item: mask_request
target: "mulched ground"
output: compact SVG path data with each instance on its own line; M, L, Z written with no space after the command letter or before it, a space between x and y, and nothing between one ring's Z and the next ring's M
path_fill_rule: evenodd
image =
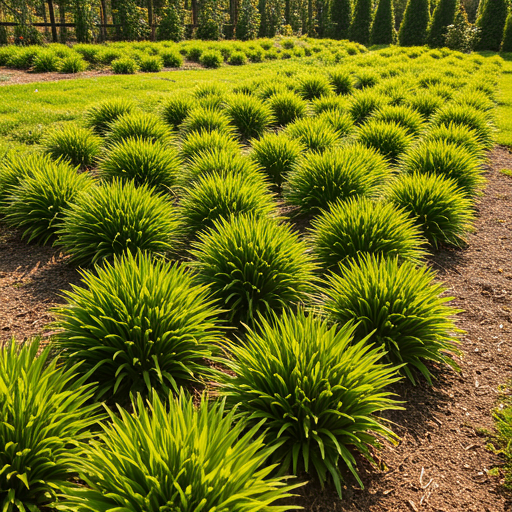
M512 169L512 155L504 148L497 147L490 155L487 190L478 205L478 217L475 233L470 236L468 248L461 250L446 249L435 254L430 262L448 288L447 293L455 298L452 305L466 311L459 315L458 326L466 332L461 338L464 357L459 361L462 371L458 374L444 368L432 369L437 378L432 388L422 381L415 388L404 381L394 389L406 403L407 410L389 413L387 417L396 423L395 430L402 438L398 446L386 445L377 455L380 471L361 460L359 467L366 490L360 490L349 477L342 502L332 489L322 490L313 482L302 489L296 503L305 507L307 512L502 512L512 510L512 494L503 491L501 476L489 476L487 471L503 462L484 448L488 440L483 431L492 429L491 409L496 406L500 385L512 378L512 178L499 173L499 169ZM67 263L67 258L54 249L27 245L19 239L19 234L0 226L0 340L7 340L14 336L19 340L41 333L51 317L49 308L61 302L60 293L79 281L79 273Z

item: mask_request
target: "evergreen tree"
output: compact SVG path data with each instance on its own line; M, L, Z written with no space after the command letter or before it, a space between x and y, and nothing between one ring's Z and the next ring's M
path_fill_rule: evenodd
M371 44L374 45L393 44L395 33L394 22L394 13L392 0L379 0L372 26L371 37Z
M185 12L183 4L183 0L168 0L167 4L161 9L161 19L157 31L157 40L171 40L177 42L183 40L185 36L185 25L184 20L185 16Z
M349 30L352 19L352 10L353 12L352 0L332 0L331 5L331 20L333 24L333 36L337 39L348 39L349 35Z
M473 51L478 35L479 30L474 25L470 23L464 7L462 3L460 3L455 16L453 24L447 27L447 33L445 39L445 44L448 48L466 53Z
M501 49L502 52L512 52L512 11L510 11L507 17L505 25L503 39Z
M198 39L209 40L217 40L223 38L223 27L225 20L225 15L222 3L222 0L202 0L200 4L200 10L198 16L198 27L196 35Z
M480 39L476 46L476 50L484 50L499 51L504 31L505 24L508 12L507 0L485 0L480 11L476 24L480 31Z
M260 27L260 19L261 17L258 8L258 0L240 0L238 22L236 26L236 38L242 40L254 39L258 36L258 32Z
M427 44L432 47L443 47L444 44L448 26L453 24L458 2L458 0L439 0L439 1L434 11L427 36Z
M370 41L370 34L372 19L372 0L356 0L353 17L349 32L350 40L365 45L369 45Z
M425 44L430 17L429 4L429 0L408 0L403 19L400 28L398 37L400 46L420 46Z

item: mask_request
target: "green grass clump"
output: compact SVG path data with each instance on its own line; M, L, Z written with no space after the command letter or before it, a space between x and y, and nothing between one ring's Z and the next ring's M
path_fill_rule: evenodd
M170 125L173 130L177 130L180 125L186 118L192 110L194 106L194 101L192 97L182 94L175 94L165 102L161 112L162 117L166 123Z
M138 71L138 67L137 62L133 59L129 57L121 57L114 59L111 63L111 69L114 74L134 74Z
M154 142L159 141L164 142L170 137L170 128L157 116L149 113L135 112L122 115L109 125L109 131L107 135L108 142L111 144L120 142L129 138L138 138Z
M208 368L204 361L215 352L214 344L219 341L220 333L215 320L217 311L208 295L207 287L195 284L191 275L182 267L152 258L150 254L133 254L129 253L91 271L82 271L82 286L73 286L73 290L65 293L66 303L55 311L57 319L53 326L56 330L56 342L68 364L79 364L78 373L97 383L97 398L127 403L131 393L151 394L152 389L160 393L178 392L179 386L208 374Z
M225 112L229 119L231 124L234 126L239 137L244 140L260 137L273 121L272 113L269 107L259 99L253 96L244 94L237 94L232 96L226 101Z
M75 166L79 166L83 169L93 166L99 153L101 145L101 139L89 129L80 127L74 124L68 124L52 132L46 139L44 144L46 153L56 160L62 158Z
M348 107L348 111L352 117L354 123L361 124L372 114L384 106L388 100L385 96L371 89L369 90L362 90L357 92L351 96Z
M327 122L337 133L339 137L345 137L351 133L354 128L354 123L350 115L339 110L327 110L319 115L318 118L323 121Z
M100 163L99 170L102 177L107 179L120 178L132 180L137 186L145 184L158 190L164 192L174 186L181 171L182 162L178 155L177 150L166 147L158 142L153 143L147 140L131 138L110 146L108 151Z
M325 268L337 269L339 263L349 259L356 259L362 254L381 254L387 256L399 256L401 260L409 260L417 264L425 254L421 248L423 241L420 230L404 211L399 210L390 203L376 202L364 197L357 197L348 199L331 206L331 210L314 219L312 223L311 238L314 253Z
M160 57L162 60L164 67L169 68L179 68L183 66L183 57L179 53L172 50L165 50L160 53Z
M208 50L203 52L199 60L200 64L207 68L218 68L222 65L223 61L223 56L219 51L215 50Z
M79 509L90 510L115 510L129 502L132 510L145 510L152 512L165 509L189 512L204 510L212 511L283 512L297 507L275 505L276 501L291 497L290 492L299 485L287 485L284 477L270 477L273 466L267 466L266 461L273 450L266 447L261 436L255 437L257 428L247 429L247 423L239 419L234 411L226 412L223 402L210 402L204 395L197 407L192 398L188 398L181 392L178 399L170 398L167 404L154 395L146 404L140 396L131 405L132 414L122 409L110 413L111 423L105 423L99 441L93 443L85 456L73 458L87 485L70 485L66 491L66 500L62 506L63 511L71 512ZM105 465L112 469L105 475Z
M213 175L208 174L201 176L186 189L180 200L180 211L183 222L183 227L188 236L192 239L198 232L214 226L214 221L222 218L226 219L239 214L251 214L255 217L265 217L276 213L276 204L268 189L263 183L248 179L242 174Z
M186 138L182 141L180 152L184 159L191 161L195 159L200 153L221 152L232 154L236 154L240 153L241 147L239 143L229 134L215 130L209 132L199 132L197 131L189 133Z
M333 93L333 88L327 77L319 74L309 74L298 79L297 91L304 100L312 100L325 95L329 95Z
M346 99L339 96L333 95L329 95L327 96L322 96L311 101L311 105L313 112L317 115L321 114L328 111L337 111L342 112L346 110L347 104Z
M81 453L92 437L91 429L100 418L97 405L88 403L94 392L92 385L84 385L84 380L75 374L76 368L63 369L59 360L50 358L50 347L42 348L37 340L26 344L18 344L13 340L0 346L0 377L1 381L0 436L3 446L0 461L4 470L0 477L2 492L0 503L4 511L34 511L51 507L57 500L57 495L70 479L76 476L76 467L72 457Z
M123 98L116 98L112 99L106 100L92 107L87 111L85 116L87 125L100 135L104 135L110 130L110 124L125 114L129 114L133 112L134 106L132 102Z
M308 154L298 163L288 175L283 188L283 194L286 202L299 208L300 213L317 213L322 210L328 209L331 203L354 196L377 196L379 189L390 179L391 171L383 157L374 150L356 144L324 152Z
M462 91L458 96L454 97L454 103L456 103L463 106L466 105L481 111L486 112L491 111L495 105L493 101L482 91L475 89L467 89Z
M79 266L87 266L107 260L111 260L126 251L134 253L140 250L164 255L175 249L180 231L180 223L170 202L165 198L154 194L152 189L146 186L137 187L130 181L115 180L111 183L95 187L78 197L76 203L69 208L64 216L62 228L57 232L60 236L59 243L71 256L72 261Z
M404 127L412 135L418 135L423 128L424 120L420 113L410 107L403 105L385 105L374 114L373 119L377 121L392 122Z
M307 247L288 226L268 218L257 218L251 215L241 215L214 223L214 229L200 234L191 252L195 260L193 264L198 273L197 278L202 284L210 283L213 296L219 300L219 306L226 311L226 315L231 323L236 325L240 322L251 325L259 314L267 315L273 311L278 312L306 299L311 290L315 267L308 253Z
M43 245L54 239L56 231L61 227L64 212L77 198L82 191L86 191L92 187L93 181L89 175L85 173L80 174L66 162L53 162L46 160L41 160L40 165L31 169L29 174L24 176L17 187L12 188L10 195L6 199L6 205L3 210L6 222L11 226L23 230L22 238L27 237L29 242L34 241Z
M436 249L440 243L460 246L464 244L466 235L471 229L474 218L473 205L463 192L457 188L457 184L452 180L439 175L421 174L401 175L388 190L387 200L410 215L422 230L423 234Z
M478 157L483 157L484 149L478 138L475 131L466 126L450 122L449 124L445 124L430 127L427 132L423 135L423 141L428 141L432 140L443 141L454 144L463 148L472 154Z
M280 471L300 475L304 472L315 475L323 486L331 478L341 498L343 477L340 470L348 469L362 486L357 470L354 452L358 452L374 464L370 447L378 447L382 437L394 442L396 437L376 414L387 409L396 409L398 404L385 389L397 380L395 368L379 363L384 354L377 348L369 348L364 340L354 340L354 327L348 324L337 328L320 319L300 311L295 315L284 312L281 319L261 320L258 331L249 331L244 340L228 345L233 358L225 363L232 373L225 376L222 391L229 403L237 406L239 411L249 416L252 425L261 429L269 446L276 448L271 460L280 464Z
M341 134L336 131L328 121L322 118L305 118L298 120L287 126L285 133L291 138L296 140L308 150L312 151L321 152L334 148Z
M404 157L401 163L401 167L404 172L410 174L415 173L439 175L453 179L464 192L470 198L477 194L484 182L480 166L479 159L463 148L454 143L448 142L444 140L429 140L411 149Z
M60 59L54 51L50 49L46 49L37 53L33 61L33 71L37 73L54 72L58 70L59 68Z
M391 121L380 121L375 119L371 119L362 125L357 132L357 141L368 148L373 148L385 157L391 164L395 164L400 156L405 153L412 143L412 137L407 129L398 123Z
M220 111L215 108L207 107L197 107L191 111L185 119L180 127L182 134L186 135L192 132L201 132L206 133L216 131L228 134L232 134L234 130L230 123L230 119L225 112Z
M152 56L148 55L141 58L139 62L139 68L141 72L160 72L163 68L163 63L162 59L158 56Z
M352 79L351 75L341 68L339 69L335 69L330 72L329 75L330 82L333 87L336 94L341 95L348 95L352 93L354 89L353 79Z
M308 107L307 102L291 91L283 91L269 97L267 101L276 125L281 126L285 126L299 119L303 118L307 115Z
M385 358L394 365L405 365L399 370L415 384L414 370L419 371L430 384L430 372L424 361L444 363L457 369L457 366L449 354L459 353L456 347L457 341L453 333L457 331L452 318L458 311L445 304L452 299L441 295L447 290L435 281L435 274L425 266L417 267L411 262L399 263L398 258L387 258L368 255L342 265L339 274L331 274L329 278L329 288L325 289L324 309L332 320L342 325L350 321L357 324L355 332L356 339L364 339L370 335L368 342L383 348L385 352Z
M420 93L416 95L409 98L407 102L409 106L421 114L425 119L429 119L431 117L444 105L445 101L439 96L435 94L421 91Z
M252 146L251 158L257 163L266 174L273 184L280 188L284 179L298 161L302 154L303 148L298 141L288 138L286 134L280 133L266 133L258 140L253 140L251 144Z
M61 60L59 67L59 73L73 74L82 72L86 70L88 66L86 61L78 55L69 55Z
M247 57L245 53L241 51L234 51L230 56L227 62L232 65L234 65L238 66L247 64Z

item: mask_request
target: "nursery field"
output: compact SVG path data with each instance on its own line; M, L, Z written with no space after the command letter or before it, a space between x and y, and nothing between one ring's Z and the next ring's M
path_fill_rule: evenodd
M510 506L511 418L499 405L511 372L512 156L505 146L511 136L507 128L511 63L499 57L420 48L387 48L373 52L347 43L284 42L280 39L261 51L290 52L290 58L247 58L248 65L234 65L224 43L213 43L201 52L219 52L224 63L218 70L200 68L9 85L0 87L0 339L0 392L2 396L0 499L5 510L240 512L304 510L309 512L360 511L507 511ZM150 46L137 49L135 60L160 54ZM497 419L501 437L492 434Z

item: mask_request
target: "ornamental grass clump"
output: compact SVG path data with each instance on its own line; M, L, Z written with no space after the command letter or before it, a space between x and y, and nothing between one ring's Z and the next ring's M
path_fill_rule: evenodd
M387 195L388 201L409 214L409 215L422 230L424 236L434 247L438 248L439 244L447 244L461 247L465 242L466 235L471 230L475 215L472 202L467 197L464 192L457 188L456 182L440 175L416 174L402 175L390 186Z
M60 60L57 54L53 50L49 49L45 49L37 53L33 60L32 70L37 73L54 72L59 69Z
M130 57L124 56L114 59L111 63L111 69L114 74L135 74L139 69L136 61Z
M418 135L422 129L424 124L424 119L420 113L410 107L403 105L385 105L376 112L373 116L373 120L387 122L393 122L403 127L412 135Z
M198 107L193 109L185 119L180 127L180 130L183 135L187 135L193 132L199 132L208 133L214 131L222 132L228 135L232 134L234 131L230 123L230 119L225 113L214 108L208 108Z
M76 368L63 369L59 360L50 358L51 347L42 348L37 340L30 343L18 344L14 339L0 347L0 377L2 384L0 391L0 440L2 447L0 461L3 470L0 477L2 491L0 501L3 510L7 512L25 512L36 511L50 507L57 501L57 495L70 479L77 476L77 469L72 457L80 454L92 437L91 429L102 418L98 411L99 406L90 402L95 389L75 373Z
M265 446L263 436L256 436L259 427L247 428L247 421L238 419L236 411L226 412L224 402L211 402L203 395L198 406L182 392L177 399L171 397L167 403L154 396L146 403L140 396L131 403L132 414L123 409L110 412L111 422L105 424L98 440L93 442L85 455L73 459L86 485L70 484L65 493L65 499L60 508L67 512L82 511L115 510L130 504L130 509L157 512L165 509L183 512L214 511L253 512L284 512L298 507L275 504L282 499L290 498L292 490L302 484L288 485L284 477L271 477L274 466L267 466L266 462L273 450ZM111 469L105 473L105 466Z
M330 82L334 89L334 92L339 95L348 95L352 93L354 89L353 78L349 73L344 70L340 68L332 70L329 74L329 78Z
M100 135L105 135L109 130L111 123L125 114L129 114L134 111L134 107L133 103L123 98L114 98L102 102L92 107L87 111L85 116L87 125Z
M79 173L67 163L62 161L54 162L47 160L41 160L36 168L32 169L29 174L24 176L17 186L12 189L6 200L6 206L2 210L8 225L23 230L22 237L43 245L54 240L56 232L62 225L63 217L67 208L77 200L79 194L90 189L94 183L93 179L86 173Z
M239 154L241 150L241 146L238 141L234 139L232 135L214 130L210 132L198 132L200 131L191 132L181 143L180 153L183 158L188 161L193 161L200 153L219 152L228 153L234 155Z
M60 245L71 255L71 261L80 266L86 266L112 259L126 251L135 253L139 250L160 254L166 254L176 249L180 234L180 224L175 210L169 200L154 193L154 190L145 185L138 187L132 182L115 179L112 182L95 187L80 195L75 203L66 211L61 228L58 232Z
M218 312L209 296L207 286L196 285L191 274L182 267L140 252L135 255L129 253L113 259L113 265L107 262L93 271L82 271L82 284L65 293L66 303L55 311L56 319L53 325L56 331L56 343L67 363L79 365L77 372L98 384L96 398L126 403L132 393L150 394L152 390L165 394L179 391L179 386L198 379L208 373L207 359L216 351L214 345L220 340L220 332L215 317Z
M73 124L68 124L52 132L46 139L44 143L44 149L54 160L62 159L67 161L74 166L78 166L83 169L93 166L100 150L102 142L101 139L88 128L82 128Z
M251 214L255 217L262 217L277 215L277 205L267 186L263 183L248 179L243 174L214 175L208 174L201 176L186 189L182 195L179 206L181 217L183 221L183 228L189 238L193 238L199 232L208 228L213 228L215 221L221 218L225 219L242 214Z
M164 64L162 60L159 56L151 56L147 55L142 57L139 62L139 68L141 72L160 72L163 68Z
M273 184L280 188L285 178L299 160L304 149L299 142L289 138L283 133L266 133L258 140L253 140L251 144L252 148L251 157L254 162L262 169Z
M231 125L235 127L237 135L243 140L260 137L273 121L271 109L261 100L253 96L245 94L233 94L225 101L225 112L230 121Z
M331 320L343 325L351 321L356 324L355 335L357 340L364 339L369 336L368 342L384 349L385 359L394 365L403 365L399 371L416 384L415 371L419 371L430 384L431 380L430 371L424 362L431 361L458 368L450 354L460 354L456 346L458 342L454 334L457 330L452 319L459 311L447 305L452 299L443 295L447 288L435 282L435 273L425 266L416 267L412 262L400 263L398 259L367 255L347 262L341 266L339 274L331 274L328 279L329 287L324 290L323 308Z
M326 76L318 74L309 74L299 78L297 86L297 90L301 97L306 100L312 100L321 96L333 94L333 87Z
M484 92L479 90L470 88L464 90L458 95L454 97L454 103L461 105L467 105L478 110L485 112L489 112L494 108L495 104Z
M331 205L331 209L313 220L310 235L314 254L322 264L324 268L337 270L339 263L349 259L356 259L363 254L382 254L386 256L397 256L402 260L409 260L416 264L420 262L425 253L421 247L424 241L421 235L421 230L408 215L389 203L376 202L364 197L355 197Z
M354 340L355 327L349 324L334 327L323 320L300 310L295 314L284 312L280 319L274 316L270 321L262 319L254 331L250 330L245 338L229 345L232 358L224 362L231 372L223 378L222 394L227 396L228 403L238 407L237 411L245 413L250 424L260 428L268 446L276 448L270 460L279 464L280 472L300 475L305 472L316 476L323 487L327 481L331 480L341 498L343 477L340 471L348 469L362 486L353 452L357 452L374 464L371 448L380 447L379 438L395 442L397 437L376 414L384 410L400 408L386 388L398 380L395 369L380 362L383 356L379 348L369 348L366 338Z
M317 213L330 207L331 203L354 196L362 196L375 197L390 178L391 171L385 159L376 151L358 144L354 144L322 153L311 153L305 156L293 169L288 175L284 184L283 193L286 202L299 208L299 213Z
M204 284L210 283L213 297L218 299L219 307L225 310L228 320L236 326L239 322L251 325L260 314L267 315L273 311L279 312L307 299L312 289L315 266L308 252L308 248L288 226L280 223L273 219L257 217L253 215L239 215L232 218L214 223L214 229L200 234L191 252L195 260L192 264L197 271L197 280Z
M421 91L420 93L414 96L409 97L407 103L409 106L418 112L426 119L430 118L444 105L445 101L440 96L430 92L425 92Z
M318 118L303 118L287 126L285 133L291 138L296 140L308 150L311 151L322 152L334 148L341 134L336 131L329 122L324 119Z
M406 152L413 142L413 138L408 130L398 123L391 121L380 121L375 119L371 119L361 126L357 131L356 140L362 145L376 150L386 158L391 164L395 164L400 156Z
M121 178L133 181L136 186L146 184L164 193L174 186L181 171L183 163L176 149L166 147L158 142L153 143L139 138L131 138L110 146L107 153L101 161L99 167L99 175L106 179Z
M179 126L186 118L192 110L194 106L194 101L192 97L182 94L176 94L170 97L164 104L161 114L165 122L171 126L173 130L177 130Z
M402 171L408 174L414 173L439 175L453 179L466 195L471 198L478 194L481 187L485 181L483 177L479 159L473 154L456 144L442 140L428 140L423 143L414 147L405 155L400 164Z
M277 126L285 126L297 120L306 117L308 110L308 103L292 91L283 91L269 97L267 102L273 117L274 121Z
M351 133L354 128L354 123L350 115L339 110L327 110L320 114L318 117L321 121L325 121L329 125L337 132L339 139L347 136Z
M355 124L362 124L370 115L384 106L389 100L382 94L370 89L371 90L362 90L357 92L351 96L348 107L348 111L352 117Z
M138 138L154 142L159 141L164 142L168 140L170 136L170 128L158 116L148 113L137 112L133 113L124 114L109 125L109 131L107 135L107 140L109 144L118 143L129 138Z
M484 148L478 138L475 131L466 126L450 122L449 124L445 124L430 127L427 132L423 134L423 141L445 141L461 147L477 157L481 158L484 153Z

